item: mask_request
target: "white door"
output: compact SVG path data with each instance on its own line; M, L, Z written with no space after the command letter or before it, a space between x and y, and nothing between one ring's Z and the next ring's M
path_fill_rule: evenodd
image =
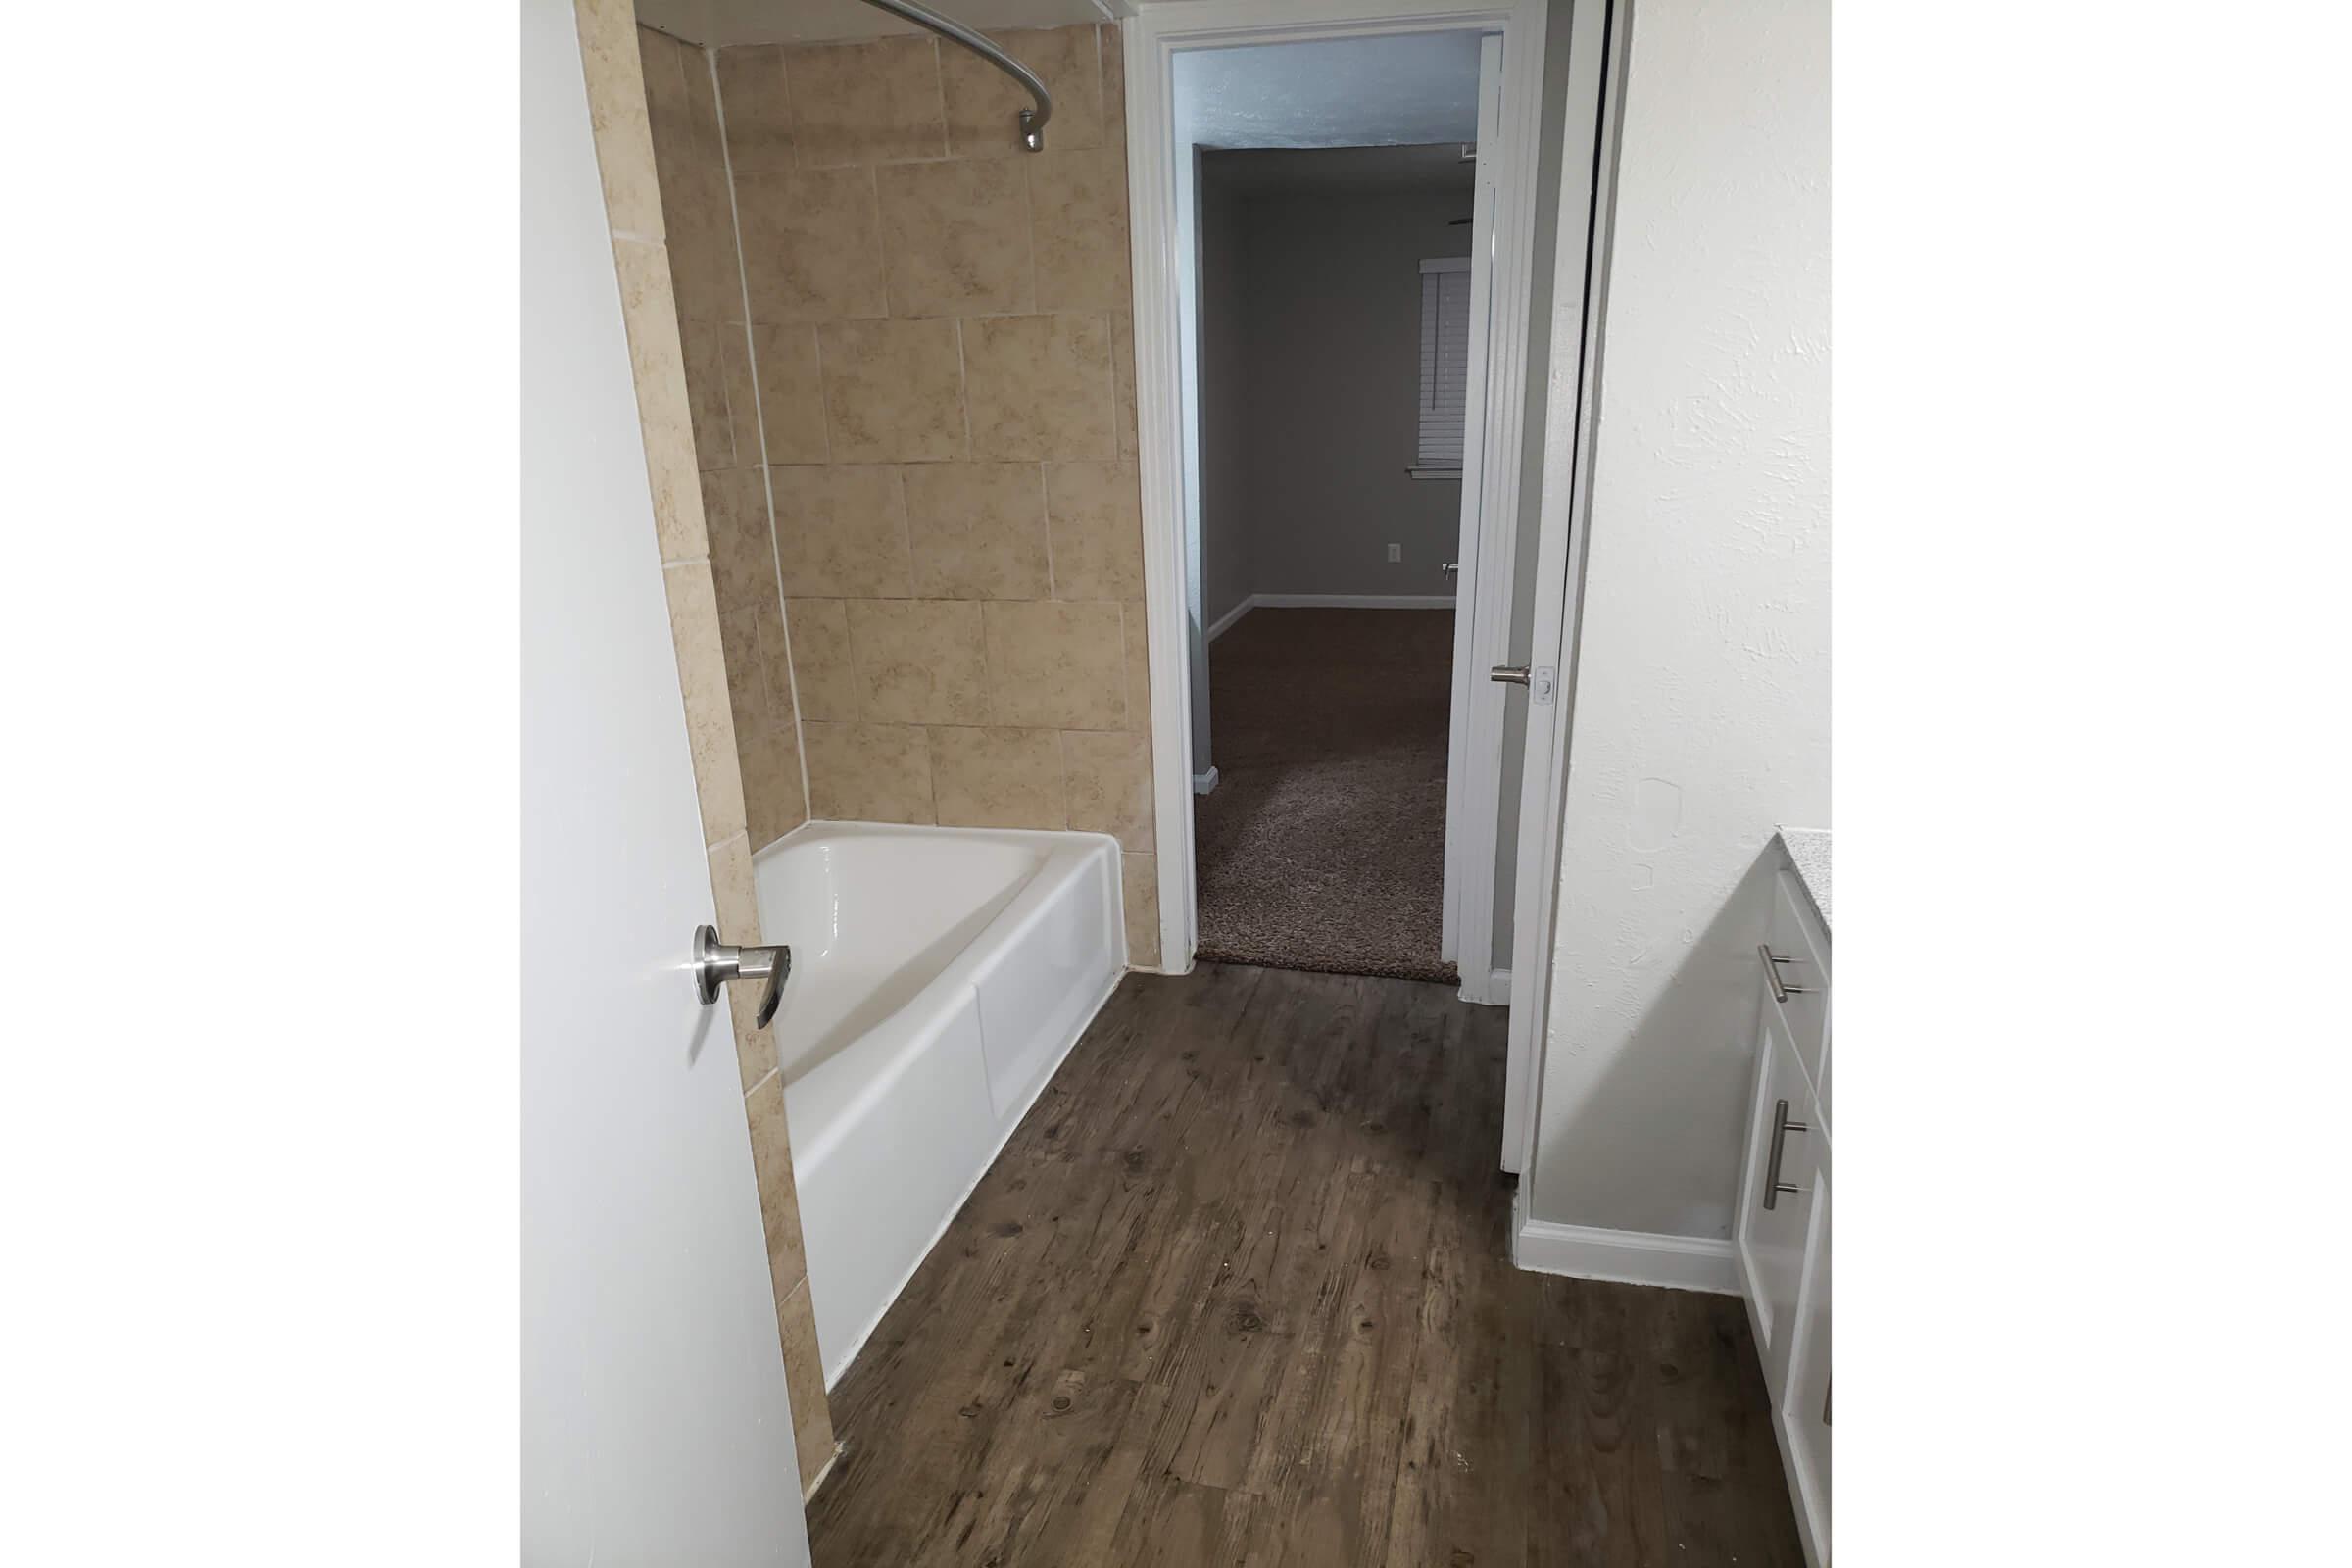
M1496 843L1503 693L1487 676L1507 642L1512 564L1508 543L1487 527L1491 495L1487 424L1502 82L1502 37L1492 33L1481 40L1477 131L1479 152L1472 213L1469 358L1466 379L1448 747L1441 956L1458 963L1465 1000L1498 1003L1487 993L1493 964L1492 903Z
M1520 796L1501 1167L1524 1173L1532 1154L1553 951L1553 915L1558 879L1568 731L1563 717L1571 685L1578 585L1592 486L1590 442L1597 391L1598 289L1587 262L1601 251L1593 233L1594 214L1606 210L1616 146L1604 106L1620 91L1623 67L1605 6L1578 0L1571 8L1552 306L1551 389L1547 403L1539 535L1533 554L1534 607L1527 662L1532 673Z
M786 1387L726 1004L702 1008L684 962L693 929L713 914L630 373L571 5L565 0L526 0L522 21L523 502L522 560L522 1558L527 1564L806 1564L808 1560ZM453 961L493 961L459 928L449 934Z

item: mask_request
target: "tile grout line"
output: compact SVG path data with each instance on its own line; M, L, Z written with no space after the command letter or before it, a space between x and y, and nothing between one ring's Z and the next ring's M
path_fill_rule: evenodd
M1112 315L1106 314L1101 318L1104 327L1103 346L1105 361L1105 395L1111 428L1109 461L1115 464L1118 460L1120 411L1117 389L1116 352L1112 342L1114 328Z
M878 319L913 319L897 316L893 295L888 231L880 196L879 177L880 162L866 165L878 263L881 272L883 313Z
M1059 602L1061 598L1054 548L1053 510L1051 498L1050 481L1045 461L1041 460L1037 463L1042 516L1045 524L1048 571L1048 597L1050 602Z
M797 109L797 102L791 84L790 55L792 51L790 45L777 45L777 69L784 90L788 126L792 139L790 172L796 175L804 170L802 155L803 142Z
M893 482L897 488L900 509L899 531L908 564L905 581L909 601L921 598L915 593L911 517L912 505L906 486L906 469L910 465L896 464L891 466Z
M767 450L763 404L748 283L748 269L731 152L728 144L725 110L717 73L717 50L704 50L711 89L721 170L726 187L731 235L735 252L738 288L744 316L744 350L753 402L753 418L760 454L761 490L767 516L767 534L787 676L788 698L792 709L791 737L803 788L802 820L810 816L809 788L806 749L801 731L801 709L776 527L772 468ZM761 689L767 703L773 703L762 659L760 671ZM822 404L821 357L819 367L819 399ZM738 744L739 774L742 770L740 738ZM775 720L771 708L766 716L771 726ZM757 623L753 635L758 645Z
M1132 727L1134 715L1131 710L1127 650L1127 630L1125 620L1125 602L1118 602L1119 621L1120 665L1119 702L1122 731Z
M710 871L715 879L718 869L716 859L721 852L728 849L739 838L745 841L747 860L751 850L748 822L746 827L731 834L714 844L707 846L706 854ZM753 891L755 920L757 915L756 885ZM714 881L713 888L715 898L716 887ZM747 1098L750 1091L746 1089Z
M945 101L943 53L936 38L926 37L932 56L935 99L939 112L941 161L949 160L954 158L954 141Z
M850 668L852 722L860 724L872 722L868 717L858 651L859 641L853 623L853 601L845 599L842 603L845 657Z
M972 424L968 379L968 359L963 330L964 317L952 318L956 326L958 366L958 399L963 427L963 449L960 461L974 462L971 431Z
M659 254L663 273L672 277L671 317L675 317L674 276L666 231L667 220L659 176L659 156L652 133L652 88L643 71L643 45L635 35L637 27L644 26L631 18L631 40L640 61L638 83L647 106L645 152L655 179L655 205L657 214L663 219L664 232L659 236L608 225L608 233L615 252L615 263L619 262L619 247L623 242ZM629 320L624 287L623 309L624 328L630 335L632 346L632 384L642 438L645 416L644 391L634 368L634 334L637 326ZM699 564L710 565L708 539L708 517L704 516L705 552L698 556L663 558L660 564L664 575L673 567ZM684 370L684 348L682 327L679 333L679 363L681 378ZM696 466L697 504L700 511L699 454ZM647 27L665 40L670 36L660 29ZM649 484L652 479L652 459L648 453ZM659 508L657 504L657 530L659 534ZM603 153L600 147L600 170ZM698 812L700 804L698 783Z
M1065 831L1070 827L1071 815L1069 781L1068 738L1066 732L1056 729L1055 734L1056 754L1060 768L1062 818L1061 826Z
M1028 166L1025 161L1018 165L1023 187L1023 213L1030 256L1031 310L1033 314L1042 312L1044 308L1038 262L1038 227L1034 182L1029 178Z

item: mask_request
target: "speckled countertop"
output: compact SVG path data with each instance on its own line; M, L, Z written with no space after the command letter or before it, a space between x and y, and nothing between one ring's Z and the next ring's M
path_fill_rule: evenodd
M1791 861L1798 877L1812 897L1826 930L1831 924L1831 830L1783 827L1778 828L1778 835Z

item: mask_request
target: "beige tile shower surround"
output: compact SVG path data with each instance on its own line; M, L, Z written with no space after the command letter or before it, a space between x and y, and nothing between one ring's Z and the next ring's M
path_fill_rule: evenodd
M811 440L808 424L818 387L816 362L801 332L767 332L762 344L745 326L745 285L710 56L650 28L637 31L669 256L694 452L700 476L750 839L756 850L803 823L808 814L788 632L770 538L769 450L800 458L822 455L821 425Z
M704 205L680 212L658 171L649 114L648 77L666 94L684 91L676 45L643 51L628 0L575 0L586 84L620 289L717 919L723 941L760 941L752 876L752 822L770 824L799 810L797 752L788 707L765 707L769 662L756 618L748 654L721 610L742 586L723 580L743 564L710 549L721 533L707 522L741 505L739 474L759 475L759 465L728 462L703 473L697 453L718 451L707 382L690 373L699 356L725 352L716 337L682 330L675 300L709 300L719 283L709 258L713 239L704 228L724 178L693 188ZM811 1489L835 1450L810 1304L782 1093L772 1039L750 1025L758 998L740 983L730 998L740 1073L805 1493ZM762 748L794 756L792 795L767 776L748 791L746 762L766 758ZM779 612L772 659L790 681ZM723 430L729 455L746 434L730 424ZM660 112L675 113L674 95Z
M983 62L922 34L851 44L727 48L714 53L715 104L705 53L646 32L649 95L736 729L752 845L760 847L805 818L1106 831L1123 845L1132 961L1158 963L1140 497L1137 470L1121 56L1115 27L1084 25L993 35L1046 78L1056 102L1046 154L1024 154L1013 139L1021 89Z

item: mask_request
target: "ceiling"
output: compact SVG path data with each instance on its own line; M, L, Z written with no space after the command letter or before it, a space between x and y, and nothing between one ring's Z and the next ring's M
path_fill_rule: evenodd
M1416 145L1474 139L1480 47L1476 31L1457 30L1181 52L1175 59L1176 144L1227 148L1323 148ZM915 32L914 25L860 0L636 0L639 20L691 43L717 47L759 43L831 41ZM989 30L1095 22L1133 15L1139 0L926 0L945 16Z
M1423 191L1456 191L1468 200L1475 182L1475 165L1461 158L1462 142L1448 142L1435 145L1297 149L1219 150L1203 154L1202 176L1204 184L1246 196L1340 193L1394 193Z
M859 0L636 0L639 21L692 43L717 47L759 43L834 41L919 31L914 25ZM1132 0L925 0L931 9L957 22L985 29L1055 26L1111 20L1134 13Z
M1175 60L1177 144L1226 148L1318 148L1395 146L1473 141L1476 134L1480 41L1475 31L1418 33L1183 52Z

